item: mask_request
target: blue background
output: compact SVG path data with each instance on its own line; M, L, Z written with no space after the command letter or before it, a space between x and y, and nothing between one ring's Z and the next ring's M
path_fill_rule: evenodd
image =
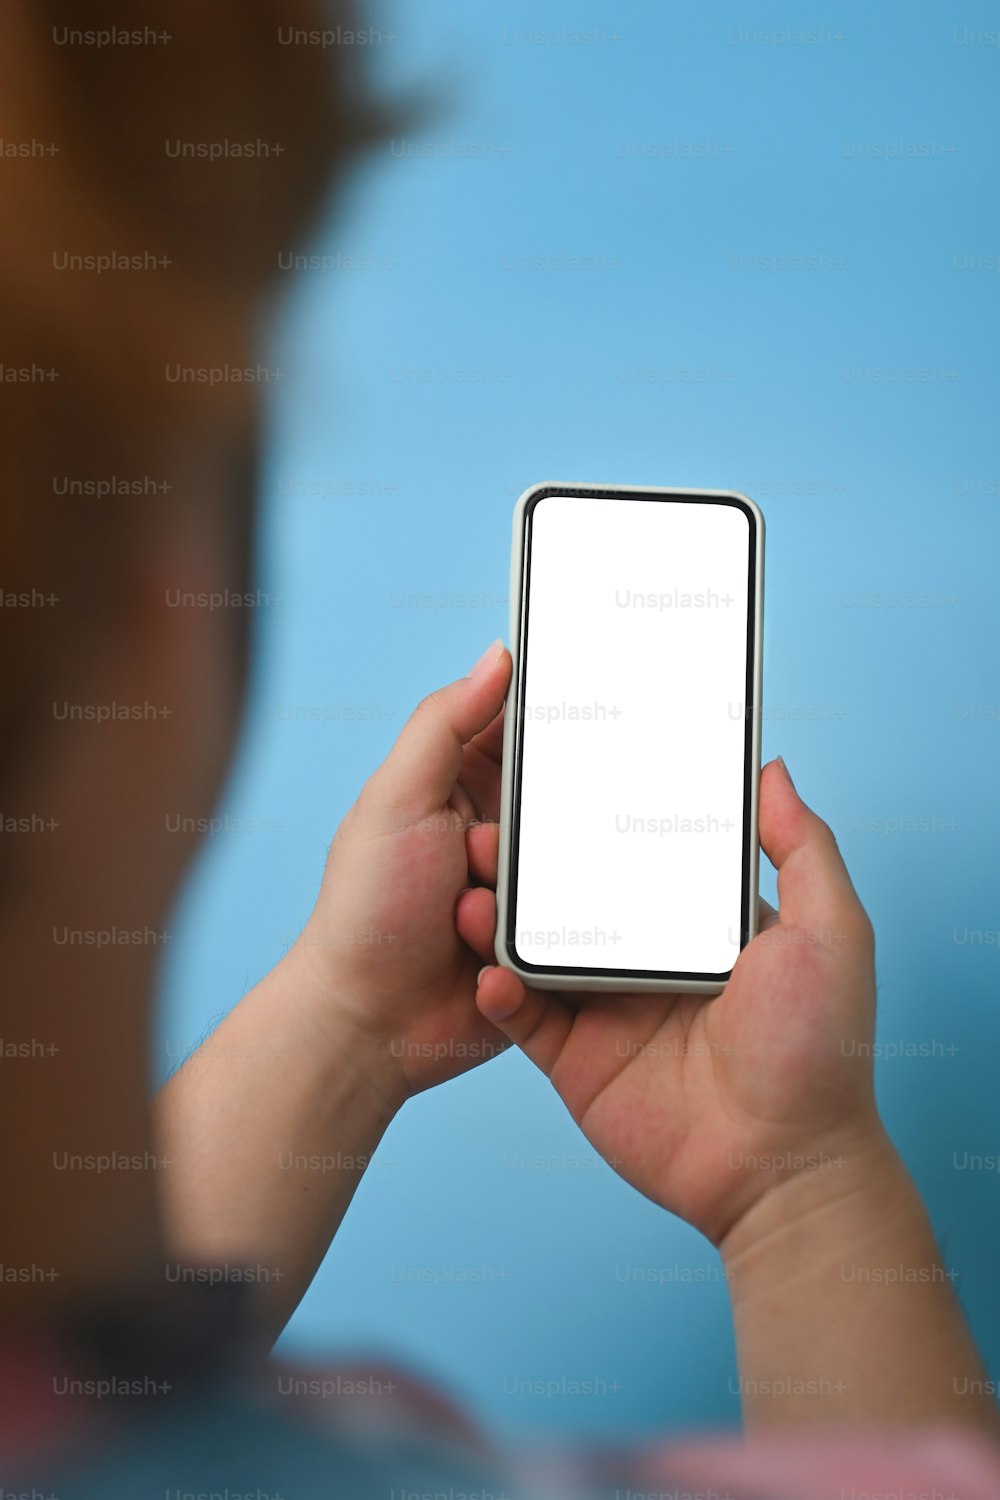
M834 826L877 929L881 1041L931 1044L931 1057L884 1057L877 1069L883 1112L925 1192L993 1375L1000 1375L1000 1326L995 1288L998 1176L957 1167L965 1152L996 1153L1000 978L998 871L996 580L1000 560L996 270L971 269L966 256L1000 258L997 179L1000 48L967 37L998 22L989 5L737 6L440 0L371 14L384 39L366 54L388 96L420 90L436 112L373 150L311 249L380 263L305 273L291 285L272 360L280 365L262 484L261 588L282 601L263 609L246 736L223 805L231 815L283 826L210 839L181 904L165 986L156 1066L166 1071L279 956L309 912L333 829L420 695L466 669L505 625L510 516L517 492L540 478L740 488L760 501L768 523L764 755L784 754L801 791ZM718 1258L695 1232L649 1205L597 1162L541 1076L511 1054L407 1106L390 1131L331 1252L283 1342L290 1353L389 1353L430 1374L498 1430L625 1433L736 1419L733 1345ZM605 1397L537 1399L504 1394L504 1378L602 1379ZM400 1280L405 1268L490 1267L491 1282L434 1287ZM402 141L481 147L479 156L404 155ZM747 267L746 257L825 257L821 269ZM520 32L597 31L592 44L525 42ZM747 32L825 29L824 40L770 44ZM928 819L927 831L873 832L864 819ZM529 1170L515 1159L567 1153L576 1164ZM631 1265L663 1271L664 1286L619 1279ZM900 142L930 155L871 154Z

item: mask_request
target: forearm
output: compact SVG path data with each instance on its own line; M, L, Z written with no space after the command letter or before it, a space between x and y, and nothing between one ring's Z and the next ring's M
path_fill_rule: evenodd
M339 1225L368 1162L402 1099L388 1084L384 1058L369 1057L360 1038L325 1014L319 1024L314 997L302 993L305 977L290 957L245 997L160 1092L157 1108L160 1148L170 1164L164 1174L164 1212L169 1242L181 1265L212 1265L237 1279L251 1273L260 1316L269 1334L276 1336L308 1286Z
M944 1423L998 1431L996 1410L975 1348L916 1189L888 1139L780 1185L747 1214L723 1246L736 1326L742 1406L748 1428L829 1422L899 1426Z

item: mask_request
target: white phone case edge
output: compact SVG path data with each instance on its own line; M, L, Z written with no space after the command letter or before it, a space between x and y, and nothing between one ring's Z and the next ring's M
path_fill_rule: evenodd
M738 499L749 507L756 524L756 559L754 585L754 612L753 711L751 742L751 832L748 943L757 934L759 865L758 803L759 799L763 641L764 517L756 503L742 492L728 490L548 481L532 485L520 495L513 512L509 599L509 645L513 667L504 720L495 953L498 964L515 972L525 984L537 989L629 993L643 992L717 995L725 988L725 982L650 978L626 979L616 976L575 976L524 970L506 951L506 937L509 896L509 866L514 783L515 702L521 636L524 517L529 502L540 491L647 493L666 496L683 495Z

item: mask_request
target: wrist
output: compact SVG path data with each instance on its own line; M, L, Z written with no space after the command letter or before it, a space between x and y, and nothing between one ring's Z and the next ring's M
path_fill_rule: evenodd
M838 1271L847 1258L853 1261L884 1258L886 1246L898 1238L903 1241L915 1222L927 1226L926 1211L909 1174L880 1122L867 1129L839 1138L805 1157L811 1167L779 1179L747 1208L728 1230L719 1245L733 1299L753 1298L758 1291L771 1295L781 1283Z
M842 1166L788 1179L758 1201L727 1235L722 1250L735 1323L744 1419L751 1428L830 1421L855 1426L968 1425L995 1431L995 1410L981 1363L953 1291L955 1272L943 1264L926 1208L884 1130L841 1147Z
M286 1026L291 1022L299 1045L326 1071L339 1090L347 1086L370 1101L371 1107L388 1123L411 1094L398 1062L393 1056L389 1042L364 1025L358 1017L365 1011L348 983L339 981L326 964L318 965L301 938L289 949L265 981L277 999Z

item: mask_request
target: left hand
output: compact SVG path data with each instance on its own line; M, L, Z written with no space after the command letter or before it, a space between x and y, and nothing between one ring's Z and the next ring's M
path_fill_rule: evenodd
M330 850L320 895L305 929L283 962L295 968L298 992L309 1008L313 1035L342 1047L345 1032L355 1035L378 1070L385 1091L398 1100L461 1073L507 1048L506 1038L475 1008L476 978L482 962L457 933L455 912L460 894L493 874L496 840L494 824L499 815L502 709L511 671L511 657L498 640L467 676L427 696L412 714L384 763L376 770L341 823Z

